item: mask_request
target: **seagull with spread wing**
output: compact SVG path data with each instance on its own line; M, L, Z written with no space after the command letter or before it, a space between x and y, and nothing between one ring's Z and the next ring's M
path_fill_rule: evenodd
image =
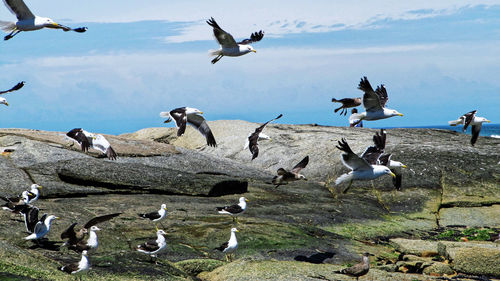
M105 137L100 134L96 134L92 133L86 131L81 128L76 128L69 131L66 136L77 142L81 147L82 151L87 152L90 147L103 153L111 160L116 160L117 155L113 148L112 148L110 144Z
M101 230L94 225L104 222L109 220L120 215L122 213L114 213L111 214L95 217L88 221L79 231L75 231L74 227L78 224L76 223L71 224L61 235L61 239L69 239L62 245L79 252L80 251L94 249L97 247L97 237L95 231ZM87 233L89 233L89 238L86 242L84 239Z
M385 106L388 100L387 90L383 84L374 91L371 85L366 76L361 79L361 80L357 88L365 92L364 93L362 103L366 111L361 113L356 114L352 114L349 118L353 125L356 125L363 120L371 121L389 118L395 116L402 116L404 115L395 110L387 108Z
M471 125L472 137L470 142L473 147L479 136L482 127L482 123L487 122L492 122L483 117L480 117L476 116L477 109L472 111L467 113L463 115L456 120L450 121L448 122L450 126L464 125L463 126L463 132L465 132L468 126Z
M252 154L252 160L253 160L258 157L259 152L258 145L258 141L261 137L263 129L271 122L276 120L282 117L283 115L281 114L275 118L268 121L259 127L255 129L254 133L250 134L248 137L248 143L249 149ZM245 147L247 146L246 144Z
M15 91L19 90L20 89L24 86L25 82L23 81L18 83L15 86L8 90L2 91L0 91L0 95ZM6 99L2 97L0 97L0 104L5 104L6 106L10 106L9 105Z
M283 168L279 168L277 171L277 176L276 176L272 179L272 183L278 187L282 185L288 184L288 182L300 180L302 179L307 181L306 177L304 175L300 174L300 171L306 167L309 161L309 156L307 156L303 159L296 165L294 167L291 171L288 171Z
M217 146L214 136L206 121L202 115L200 115L204 113L198 109L189 107L180 107L172 110L168 112L161 112L159 117L168 118L164 123L168 123L174 119L177 129L178 127L177 136L182 136L186 129L186 125L188 124L192 126L200 132L206 139L208 145L213 147Z
M43 28L62 29L65 31L73 31L81 33L86 31L88 29L86 27L82 27L74 29L57 23L49 18L41 17L34 15L26 5L23 0L4 0L4 3L9 10L17 17L17 22L10 22L0 21L0 29L6 32L11 32L6 36L4 38L5 41L10 39L22 31L31 31L38 30Z
M216 22L213 18L212 18L207 21L207 24L213 27L214 35L221 47L219 50L212 51L210 55L217 56L211 61L213 65L218 61L224 56L228 56L233 57L241 56L251 52L256 52L256 50L249 44L260 41L264 37L264 33L261 29L259 32L255 32L251 34L250 38L244 40L239 42L236 42L232 35L223 30Z
M344 193L350 188L354 180L372 180L386 174L396 177L396 176L388 167L376 164L378 159L383 152L380 142L383 142L385 147L385 137L374 138L375 146L369 146L360 157L353 152L344 138L340 141L338 141L339 146L335 146L342 151L341 158L343 165L352 170L348 173L346 173L337 178L335 182L337 186L345 181L349 181L349 186L343 190Z

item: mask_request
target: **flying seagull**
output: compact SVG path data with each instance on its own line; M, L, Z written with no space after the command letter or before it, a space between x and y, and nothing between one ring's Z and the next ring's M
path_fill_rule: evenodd
M218 250L226 254L226 261L230 261L234 260L232 254L237 250L238 246L237 238L235 232L239 232L236 228L232 228L231 230L231 234L230 239L226 242L225 242L218 247L213 250Z
M186 125L188 124L192 126L200 132L206 139L208 145L213 147L217 146L215 139L212 132L209 127L206 121L201 114L204 113L198 109L187 107L183 107L174 109L169 112L161 112L159 117L168 118L164 123L167 123L174 120L178 129L177 136L182 136L186 129Z
M60 270L69 274L72 274L83 273L89 270L90 266L87 255L87 251L83 251L82 254L81 260L78 262L72 263L59 268Z
M138 214L140 218L148 219L154 222L157 222L165 218L167 209L166 206L166 204L162 204L160 209L157 211L146 213L140 213Z
M87 152L90 147L103 153L111 160L116 160L117 155L113 148L112 148L110 144L105 137L99 134L90 133L86 131L81 128L76 128L69 131L66 135L73 140L77 141L81 147L82 151Z
M25 82L23 81L21 82L20 82L10 89L8 89L10 90L0 91L0 95L11 92L16 91L20 89L24 86ZM6 106L10 106L9 105L6 99L2 97L0 97L0 104L5 104Z
M364 253L362 257L362 262L354 265L350 267L343 269L339 271L333 271L336 273L344 274L353 277L355 277L357 281L359 277L365 275L369 272L370 265L369 256L373 256L373 254L368 253Z
M36 224L33 229L33 233L26 237L24 238L27 240L37 240L44 237L50 230L52 221L60 218L53 215L48 216L44 215Z
M92 227L99 223L101 223L109 220L120 215L122 213L114 213L111 214L100 216L95 217L89 220L79 231L75 231L75 226L79 223L73 223L60 235L61 239L68 239L63 246L67 246L70 248L75 247L84 240L86 234L90 231Z
M389 118L395 116L402 116L404 115L395 110L386 108L385 106L388 100L388 97L386 89L384 85L378 86L376 90L374 91L368 80L366 76L361 79L359 84L358 89L364 91L363 100L363 106L366 111L361 113L356 114L352 114L349 118L349 120L352 120L354 125L356 125L363 120L371 121L376 120Z
M335 183L338 185L345 181L349 181L349 186L343 190L344 193L350 188L354 180L372 180L386 174L396 177L396 176L388 167L375 164L378 158L383 152L378 149L377 145L368 147L362 155L361 157L355 154L348 145L347 141L343 137L342 141L338 141L339 146L335 146L344 153L341 154L341 160L344 165L352 170L349 173L343 174L336 179Z
M463 115L456 120L450 121L448 122L450 126L464 125L463 126L463 132L465 132L468 126L471 125L472 129L471 128L472 133L471 144L473 147L476 142L480 133L482 125L482 123L486 122L490 123L491 121L483 117L477 117L476 114L477 110L473 110L473 111L467 113Z
M360 158L366 159L369 164L374 165L382 165L387 167L396 175L392 179L393 183L397 190L401 190L402 180L402 173L401 168L407 168L407 166L402 163L398 161L391 160L392 153L385 153L386 137L386 131L383 129L381 129L379 134L377 131L373 137L374 145L367 148Z
M217 210L219 214L228 214L232 216L234 222L237 216L244 213L246 209L248 200L244 197L240 197L239 199L239 203L234 205L220 207L216 207L216 211Z
M246 39L240 42L236 42L232 35L223 30L216 22L213 17L206 22L213 28L214 35L221 47L219 50L212 51L210 54L216 57L210 63L214 64L224 56L228 56L233 57L241 56L251 52L256 52L256 50L249 44L260 41L264 36L264 32L261 30L257 32L252 33L249 39Z
M309 159L308 155L303 159L296 165L294 167L291 171L288 171L280 167L277 171L278 176L276 176L272 179L272 183L278 187L281 185L284 185L291 181L296 181L301 179L306 180L307 180L305 176L301 174L300 173L301 170L307 166Z
M249 149L252 154L252 160L256 158L258 158L257 157L259 153L258 145L258 141L263 130L269 123L282 117L283 115L281 114L275 118L268 121L259 127L255 129L254 133L253 133L248 137Z
M160 229L157 229L157 239L155 240L151 240L142 244L138 245L136 249L137 251L150 255L152 258L156 257L158 253L166 248L166 237L165 239L166 232ZM155 263L157 263L156 260Z
M345 98L338 100L334 98L332 98L331 102L337 102L342 104L340 107L335 109L334 112L336 113L340 110L342 110L340 114L341 115L346 115L347 113L347 109L352 107L356 107L362 104L361 96L357 98Z
M23 31L29 31L38 30L44 28L62 29L65 31L73 31L81 33L86 31L88 29L86 27L82 27L74 29L57 23L50 18L40 17L33 14L26 5L23 0L3 0L6 6L17 18L17 22L10 22L0 21L0 28L6 32L10 32L6 37L5 35L4 40L9 40L20 32Z

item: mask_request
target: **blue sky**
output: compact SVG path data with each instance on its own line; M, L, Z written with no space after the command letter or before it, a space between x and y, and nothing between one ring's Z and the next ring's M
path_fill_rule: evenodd
M354 97L363 95L356 87L361 77L366 74L373 86L384 82L389 92L388 107L403 112L405 116L364 123L369 127L403 127L446 124L460 115L474 109L495 123L500 123L500 17L500 1L313 1L253 1L237 4L233 1L151 1L113 0L101 1L91 0L77 7L70 1L25 1L35 14L52 18L60 23L76 27L88 26L89 30L83 34L50 30L21 33L11 40L0 42L0 89L7 89L23 79L28 84L20 91L6 95L10 107L0 106L1 126L64 131L78 126L97 132L118 134L148 127L163 126L158 112L182 106L189 106L201 109L208 120L233 119L263 122L283 112L282 123L316 123L324 125L345 126L348 117L334 115L331 98ZM212 16L237 39L247 38L252 32L262 29L267 33L262 41L253 45L258 51L239 58L224 58L215 65L210 64L209 50L218 47L205 20ZM0 20L15 20L6 8L0 5Z

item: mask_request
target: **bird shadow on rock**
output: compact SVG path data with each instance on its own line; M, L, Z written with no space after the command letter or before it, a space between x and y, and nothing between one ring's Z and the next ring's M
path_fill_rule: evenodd
M313 254L308 257L303 255L299 255L294 258L294 260L298 261L307 262L315 264L319 264L323 263L326 259L332 258L335 254L336 253L328 252L325 252L321 253L317 253Z
M42 239L38 241L33 241L34 244L31 246L27 248L30 249L37 249L39 248L52 251L59 251L60 249L60 245L58 245L62 242L54 241L50 241L47 239Z

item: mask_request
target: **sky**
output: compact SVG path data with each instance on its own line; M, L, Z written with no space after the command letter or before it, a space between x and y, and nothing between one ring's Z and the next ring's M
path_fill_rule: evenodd
M73 27L88 26L87 33L64 32L60 30L44 30L22 33L10 40L0 42L0 90L8 89L20 81L26 81L25 87L18 92L5 94L10 106L0 105L0 127L66 131L76 127L102 133L117 134L136 131L142 128L164 126L158 112L185 106L200 108L208 120L236 119L262 123L282 113L279 123L342 126L348 125L348 116L333 114L332 98L360 97L363 93L356 88L362 76L367 76L373 86L385 84L389 95L388 108L396 109L405 116L366 122L365 127L405 127L442 125L474 109L494 123L500 123L500 1L467 0L439 1L255 1L237 2L233 1L87 0L84 5L62 0L42 1L24 0L33 13ZM218 48L210 27L204 22L213 16L222 28L229 32L238 40L246 38L254 31L262 30L266 33L263 40L252 45L258 52L235 58L223 57L215 66L210 63L209 51ZM0 21L14 21L15 17L4 7L0 5Z

